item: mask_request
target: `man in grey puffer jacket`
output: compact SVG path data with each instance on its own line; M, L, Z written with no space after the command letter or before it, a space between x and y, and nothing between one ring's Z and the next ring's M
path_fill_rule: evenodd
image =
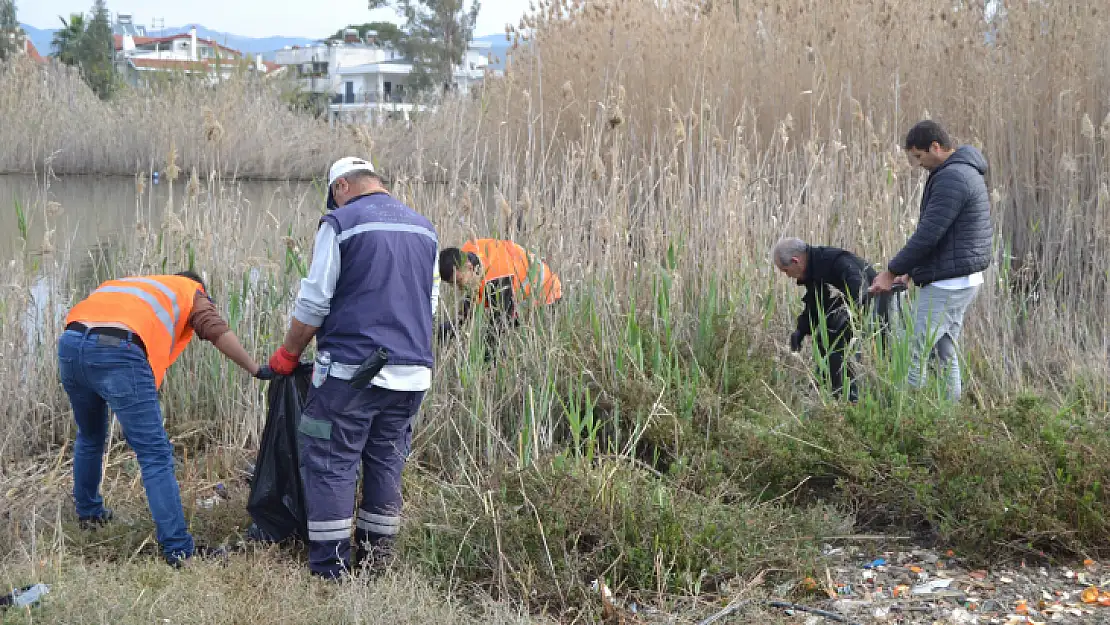
M983 273L991 264L993 227L991 222L989 196L984 177L989 166L980 151L968 144L957 148L942 127L935 122L926 120L916 124L907 134L904 148L912 165L919 165L930 172L923 195L917 228L903 248L888 265L888 269L878 274L869 290L872 294L888 292L894 283L912 279L921 289L917 303L914 324L915 344L912 352L909 382L914 388L923 386L923 355L928 349L947 370L948 396L955 401L961 396L962 387L957 346L966 310L977 295L983 280Z

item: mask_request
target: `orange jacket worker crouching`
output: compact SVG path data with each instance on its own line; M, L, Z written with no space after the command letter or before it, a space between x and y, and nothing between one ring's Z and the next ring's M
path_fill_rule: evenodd
M462 318L468 317L471 297L499 316L502 321L515 323L518 316L518 305L526 303L537 305L550 305L562 298L560 277L545 262L515 242L487 238L468 241L460 248L445 248L439 254L439 271L441 280L454 285L464 291L465 295Z
M195 546L186 525L174 469L173 450L163 424L158 392L167 371L195 335L214 344L216 348L258 379L272 378L269 367L261 367L247 354L209 298L201 277L189 271L173 275L136 276L107 281L69 311L58 344L59 376L71 403L78 430L74 448L74 499L81 526L101 525L111 519L111 511L104 507L100 491L102 463L109 423L109 407L119 420L126 440L136 453L159 544L168 563L177 566L204 548Z

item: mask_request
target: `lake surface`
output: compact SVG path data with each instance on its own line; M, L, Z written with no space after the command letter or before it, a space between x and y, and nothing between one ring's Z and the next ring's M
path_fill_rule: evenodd
M157 225L170 196L172 186L163 180L154 185L148 180L141 195L136 177L66 176L46 180L30 175L0 175L0 259L6 261L25 246L32 251L41 250L47 230L52 229L51 241L56 250L61 250L68 246L76 253L94 247L97 243L134 227L140 219L150 225ZM240 210L269 212L279 219L291 218L297 208L312 208L320 199L320 191L308 181L236 181L223 183L226 193L232 194ZM173 205L181 207L186 199L186 179L180 178L172 184ZM23 207L25 228L21 229L18 205ZM207 190L207 185L202 181L201 188Z

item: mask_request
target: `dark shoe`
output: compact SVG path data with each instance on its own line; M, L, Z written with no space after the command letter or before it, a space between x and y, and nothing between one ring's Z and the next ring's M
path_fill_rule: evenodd
M215 559L226 560L230 551L225 546L214 547L203 545L196 545L192 554L185 557L169 556L165 556L167 563L174 568L180 569L188 565L188 561L198 559Z
M112 510L108 508L104 508L100 515L84 517L79 517L79 525L82 530L94 530L107 524L113 518L113 514Z
M393 541L383 541L377 544L373 544L363 541L358 541L355 552L355 557L352 569L357 572L365 572L373 576L391 569L396 559Z

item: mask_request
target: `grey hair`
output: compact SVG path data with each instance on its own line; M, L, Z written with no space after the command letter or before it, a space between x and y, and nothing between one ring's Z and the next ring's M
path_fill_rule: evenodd
M382 180L381 176L375 172L373 172L366 170L354 170L340 177L341 178L346 180L350 183L354 183L359 181L373 179L381 182Z
M788 266L792 257L801 256L806 252L808 246L805 242L797 238L791 237L781 239L776 243L772 251L772 256L773 260L778 267L783 267Z

